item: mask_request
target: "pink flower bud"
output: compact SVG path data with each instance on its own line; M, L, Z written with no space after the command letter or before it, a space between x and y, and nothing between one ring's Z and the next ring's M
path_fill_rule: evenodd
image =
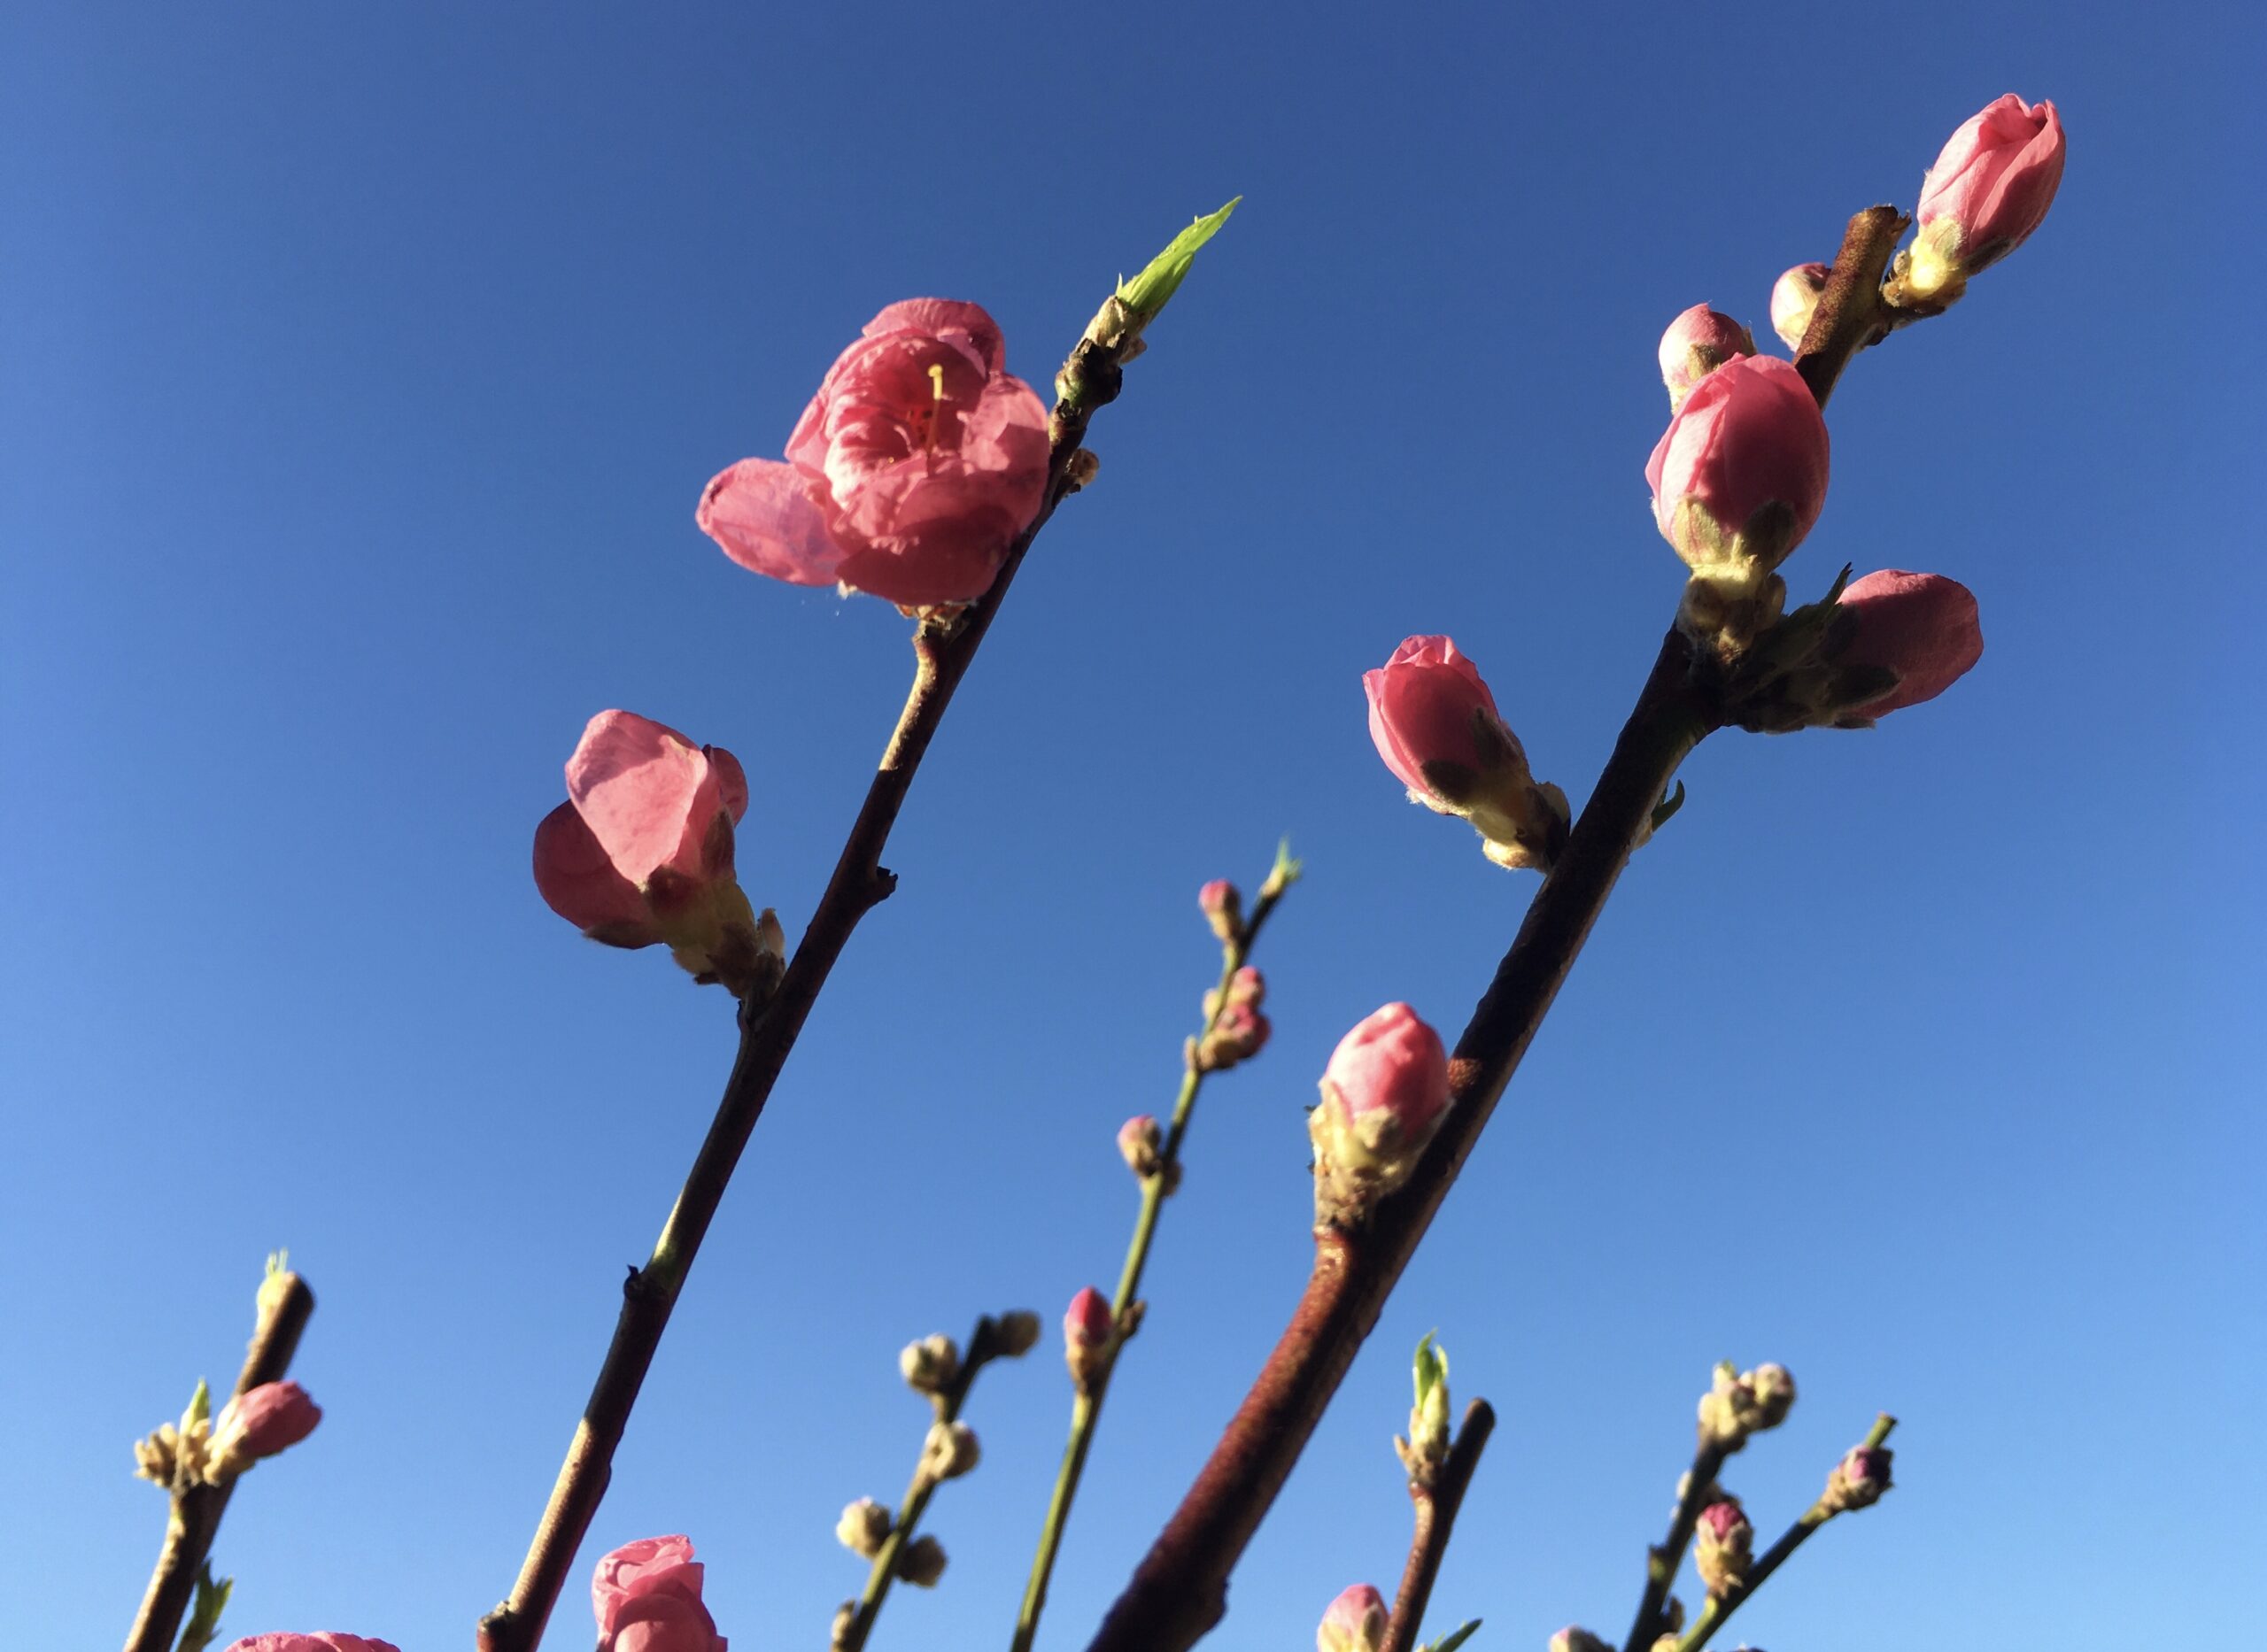
M2056 193L2065 164L2064 135L2052 102L2030 104L2008 93L1959 127L1925 175L1916 215L1918 232L1906 265L1906 278L1915 297L1956 296L1967 278L2014 251L2042 221Z
M1851 583L1841 595L1840 605L1858 621L1854 633L1835 662L1840 667L1877 667L1896 673L1896 685L1878 698L1849 708L1871 719L1937 697L1978 662L1984 647L1976 598L1962 584L1941 575L1882 569Z
M991 587L1011 544L1035 519L1045 496L1049 455L1046 411L1028 384L1004 371L1000 329L977 305L918 298L886 307L835 362L788 440L785 462L751 458L731 467L708 483L697 514L698 524L739 565L791 583L841 584L914 607L971 602Z
M1614 1652L1613 1645L1580 1625L1569 1625L1551 1636L1548 1652Z
M1830 1475L1825 1493L1821 1501L1830 1515L1871 1506L1892 1486L1892 1452L1884 1447L1860 1446L1846 1453Z
M224 1652L399 1652L391 1643L376 1639L335 1632L321 1632L313 1633L272 1633L245 1637L230 1643Z
M565 769L569 799L543 820L535 834L534 871L538 891L553 909L604 944L633 948L664 943L698 979L721 979L741 997L775 980L784 955L784 937L772 913L757 919L734 878L734 826L747 809L747 783L739 760L720 746L697 746L673 728L615 709L592 717Z
M1110 1301L1092 1286L1082 1288L1072 1300L1064 1317L1066 1363L1075 1385L1083 1391L1108 1361L1116 1326Z
M592 1602L599 1632L598 1652L727 1652L727 1644L701 1601L705 1568L692 1558L693 1548L687 1537L674 1535L639 1540L611 1551L599 1561L592 1580Z
M1372 740L1389 770L1407 787L1410 799L1438 813L1466 818L1484 838L1490 858L1508 867L1547 866L1565 836L1566 807L1562 791L1534 782L1522 745L1497 713L1491 691L1469 659L1444 635L1406 638L1382 668L1364 674Z
M1829 437L1818 404L1793 364L1776 357L1753 356L1733 360L1700 381L1672 421L1645 466L1658 527L1684 560L1697 570L1752 568L1760 577L1784 560L1813 527L1825 501L1829 474Z
M1247 965L1239 969L1229 982L1225 1005L1219 988L1208 989L1203 1001L1209 1029L1196 1044L1193 1064L1202 1072L1226 1070L1257 1054L1265 1046L1272 1031L1270 1022L1258 1011L1265 998L1265 980L1258 969Z
M1813 262L1794 266L1784 272L1774 285L1769 302L1770 318L1775 332L1791 351L1799 351L1830 273L1829 265Z
M309 1436L321 1418L321 1411L298 1383L282 1380L260 1385L228 1401L214 1422L209 1447L211 1479L240 1473L257 1461L275 1455Z
M1695 383L1728 360L1756 353L1749 330L1733 319L1700 303L1678 314L1665 332L1658 347L1659 364L1673 409L1680 407Z
M1335 1049L1320 1084L1322 1102L1308 1115L1314 1151L1318 1222L1350 1227L1361 1221L1376 1200L1404 1182L1447 1110L1450 1100L1446 1053L1437 1034L1404 1002L1382 1007L1351 1030Z
M1226 879L1215 879L1205 884L1200 891L1200 906L1217 938L1225 945L1233 944L1242 933L1243 922L1241 892L1233 883Z
M1157 1172L1163 1135L1158 1122L1153 1115L1137 1115L1126 1121L1116 1136L1118 1148L1129 1169L1138 1177L1144 1178Z
M1333 1601L1319 1623L1317 1637L1318 1652L1376 1652L1383 1645L1389 1625L1389 1609L1374 1586L1363 1584L1349 1587Z
M1736 1501L1726 1500L1712 1503L1702 1510L1696 1527L1694 1557L1697 1570L1712 1597L1724 1594L1744 1584L1752 1561L1752 1527Z

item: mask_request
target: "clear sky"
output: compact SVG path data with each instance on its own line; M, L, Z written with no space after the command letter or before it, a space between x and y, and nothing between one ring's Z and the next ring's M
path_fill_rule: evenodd
M938 293L981 301L1042 383L1119 273L1201 210L1245 202L1095 427L1101 479L1041 542L922 776L887 856L904 880L859 933L809 1024L682 1302L553 1643L587 1645L579 1579L601 1545L691 1532L735 1646L817 1645L863 1569L834 1544L840 1506L895 1499L924 1426L894 1369L902 1342L1114 1277L1135 1200L1110 1134L1127 1113L1164 1109L1215 953L1193 901L1204 878L1262 874L1287 830L1311 871L1265 938L1276 1041L1205 1094L1041 1643L1075 1649L1190 1478L1288 1315L1305 1272L1309 1201L1302 1110L1328 1050L1358 1018L1405 998L1452 1037L1514 929L1533 876L1489 867L1457 824L1412 809L1371 752L1358 679L1407 633L1445 630L1487 671L1540 774L1586 792L1674 606L1680 569L1655 533L1639 471L1667 413L1652 361L1661 328L1706 299L1760 336L1771 282L1876 199L1907 204L1959 120L1996 95L2054 97L2070 133L2062 195L2046 228L1955 311L1859 360L1833 405L1834 477L1822 520L1788 570L1799 596L1845 562L1941 570L1984 605L1982 667L1943 699L1869 733L1711 740L1686 768L1691 801L1640 856L1418 1261L1240 1572L1215 1645L1302 1647L1347 1582L1391 1584L1408 1536L1390 1436L1407 1409L1407 1350L1435 1328L1503 1417L1435 1596L1436 1627L1488 1620L1475 1648L1532 1648L1568 1619L1625 1624L1710 1363L1779 1358L1803 1388L1793 1421L1735 1463L1767 1528L1884 1407L1902 1417L1899 1491L1824 1535L1745 1611L1729 1640L1858 1652L1923 1646L2196 1645L2248 1630L2262 1447L2257 79L2267 37L2240 9L1988 5L1942 17L1826 7L280 5L190 10L20 1L0 19L0 1391L14 1417L1 1638L12 1648L112 1645L158 1546L162 1499L130 1477L128 1447L239 1358L262 1254L288 1244L321 1300L297 1370L328 1412L231 1509L218 1550L236 1631L336 1626L437 1649L507 1587L605 1344L624 1264L644 1257L716 1099L733 1043L731 1004L660 954L609 953L544 907L526 870L584 719L615 705L731 747L754 800L741 832L744 878L800 932L908 675L907 625L886 605L762 582L693 529L701 483L730 460L776 453L822 369L884 303ZM1004 1645L1069 1400L1051 1341L976 1393L986 1460L932 1512L953 1560L934 1594L902 1590L878 1648Z

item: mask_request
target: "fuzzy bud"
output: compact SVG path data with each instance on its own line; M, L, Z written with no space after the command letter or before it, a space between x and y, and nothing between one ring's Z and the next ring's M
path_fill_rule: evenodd
M1568 1625L1553 1635L1549 1643L1549 1652L1614 1652L1613 1647L1601 1637L1579 1625Z
M1775 331L1790 351L1799 351L1830 273L1829 265L1812 261L1794 266L1783 273L1775 284L1769 300L1770 319Z
M1000 1353L1005 1357L1018 1358L1028 1353L1038 1343L1041 1329L1039 1316L1029 1310L1011 1310L1000 1316L995 1323L994 1336Z
M1673 410L1681 406L1694 384L1732 359L1756 354L1751 333L1738 322L1703 304L1693 305L1675 318L1662 336L1658 351L1659 363Z
M1145 1115L1128 1118L1116 1135L1118 1148L1125 1162L1136 1177L1144 1179L1158 1172L1162 1135L1158 1121L1153 1116Z
M1729 1594L1744 1584L1752 1563L1752 1527L1737 1501L1729 1499L1710 1504L1701 1511L1695 1529L1695 1565L1712 1598Z
M1331 1602L1319 1625L1317 1638L1318 1652L1379 1652L1384 1642L1389 1620L1387 1605L1374 1586L1366 1584L1350 1586Z
M1219 988L1207 989L1203 1002L1208 1030L1196 1045L1195 1065L1199 1072L1225 1071L1257 1054L1265 1046L1273 1029L1260 1009L1265 996L1265 978L1257 969L1248 965L1238 969L1229 982L1224 1003Z
M947 1556L941 1545L932 1537L922 1535L900 1551L895 1568L897 1578L909 1584L923 1588L935 1587L947 1566Z
M1405 1182L1451 1104L1446 1052L1437 1034L1405 1003L1392 1003L1373 1013L1349 1032L1334 1051L1320 1083L1322 1100L1308 1115L1313 1149L1318 1224L1358 1225L1376 1201Z
M960 1362L956 1345L951 1338L940 1332L909 1345L900 1354L901 1372L909 1386L920 1393L935 1394L948 1387L958 1374Z
M1729 1455L1743 1448L1750 1433L1773 1424L1764 1422L1764 1408L1755 1389L1756 1372L1741 1373L1728 1361L1714 1367L1711 1391L1701 1398L1697 1411L1701 1440ZM1784 1376L1783 1367L1766 1367L1769 1370ZM1791 1382L1789 1378L1788 1403L1791 1404Z
M975 1432L963 1423L933 1423L925 1441L917 1471L920 1477L934 1483L965 1475L977 1466L981 1454Z
M1066 1363L1075 1386L1083 1393L1105 1366L1112 1350L1115 1326L1110 1301L1090 1285L1081 1289L1072 1300L1064 1317Z
M842 1545L863 1558L872 1559L890 1535L894 1524L891 1510L872 1499L861 1498L845 1508L836 1527L836 1537Z
M1883 1446L1860 1446L1845 1455L1830 1473L1821 1503L1830 1516L1871 1506L1892 1486L1891 1471L1892 1453Z
M832 1622L830 1634L830 1648L838 1652L847 1646L855 1625L857 1616L857 1602L854 1600L847 1600L839 1608Z
M1794 1379L1786 1368L1775 1363L1765 1363L1745 1374L1745 1378L1753 1397L1757 1413L1754 1429L1765 1430L1779 1426L1789 1414L1797 1397Z
M1241 938L1243 929L1243 916L1241 892L1233 883L1226 879L1214 879L1203 884L1200 891L1200 907L1217 938L1224 946L1232 945Z
M310 1435L321 1418L321 1411L297 1382L264 1383L228 1401L213 1424L206 1478L214 1481L241 1473L259 1461L279 1454Z

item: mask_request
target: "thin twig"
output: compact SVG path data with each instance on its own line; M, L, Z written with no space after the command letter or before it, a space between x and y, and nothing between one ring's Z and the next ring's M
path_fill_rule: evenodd
M1071 1430L1044 1521L1011 1646L1011 1652L1030 1652L1067 1522L1120 1348L1116 1347L1074 1396ZM1164 1203L1177 1181L1180 1154L1205 1073L1192 1054L1185 1062L1182 1081L1154 1172L1143 1178L1141 1204L1112 1305L1112 1327L1122 1325L1138 1292ZM1226 1010L1233 979L1248 961L1259 933L1291 880L1271 876L1236 935L1226 945L1219 984L1198 1042L1211 1033Z
M612 1460L689 1270L785 1062L832 967L860 919L892 892L896 880L879 861L914 775L1033 542L1063 498L1076 489L1072 464L1093 412L1117 396L1119 371L1114 360L1083 339L1057 381L1064 392L1052 413L1049 478L1041 513L1011 547L994 585L953 623L925 621L915 634L917 669L910 692L824 892L773 997L766 1004L742 1006L740 1048L716 1115L646 1265L630 1273L616 1330L510 1596L480 1621L479 1652L534 1652L610 1478Z
M1199 1476L1090 1642L1089 1652L1185 1652L1225 1615L1226 1579L1288 1476L1461 1168L1548 1010L1679 762L1722 719L1722 706L1694 679L1689 644L1673 628L1559 859L1536 894L1519 931L1452 1054L1451 1111L1408 1184L1380 1202L1362 1232L1319 1230L1314 1269L1291 1322ZM1806 344L1795 364L1822 405L1849 358L1876 336L1843 320L1820 325L1836 292L1861 288L1876 256L1885 260L1896 232L1876 208L1853 219Z
M899 1556L910 1542L939 1482L917 1466L888 1535L874 1556L868 1579L850 1624L834 1644L832 1652L861 1652L895 1578ZM979 1318L955 1376L936 1398L935 1422L948 1426L957 1421L979 1370L998 1354L995 1322L988 1316Z
M1711 1596L1694 1623L1677 1642L1677 1652L1700 1652L1710 1638L1747 1599L1751 1598L1805 1540L1835 1515L1822 1501L1803 1514L1764 1554L1755 1559L1742 1584L1723 1594ZM1862 1443L1868 1448L1881 1447L1895 1425L1895 1418L1885 1413L1880 1415Z
M1646 1584L1622 1652L1648 1652L1667 1625L1665 1608L1686 1549L1695 1532L1700 1513L1715 1494L1716 1480L1727 1456L1724 1447L1704 1436L1681 1486L1668 1532L1661 1544L1648 1550Z
M1497 1419L1487 1401L1476 1398L1470 1403L1455 1438L1429 1488L1412 1480L1409 1487L1415 1516L1412 1548L1390 1614L1381 1652L1412 1652L1463 1498Z
M197 1578L207 1557L239 1477L232 1476L218 1484L202 1484L177 1494L172 1498L166 1535L139 1610L125 1643L125 1652L169 1652L195 1592ZM233 1392L236 1395L285 1376L314 1304L313 1293L297 1273L277 1273L264 1285L254 1332Z

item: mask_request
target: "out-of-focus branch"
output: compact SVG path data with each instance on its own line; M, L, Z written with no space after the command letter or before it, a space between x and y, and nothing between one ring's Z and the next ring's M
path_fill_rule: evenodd
M1727 1457L1726 1447L1704 1434L1689 1471L1681 1483L1668 1532L1662 1543L1648 1550L1646 1582L1623 1652L1649 1652L1658 1636L1667 1627L1667 1603L1684 1553L1692 1540L1701 1511L1716 1494L1716 1478Z
M232 1475L218 1484L200 1484L173 1493L166 1538L143 1602L125 1644L125 1652L170 1652L237 1480ZM262 1285L253 1336L233 1393L238 1395L285 1377L315 1301L312 1291L297 1273L275 1272Z
M1409 1486L1415 1516L1412 1548L1389 1617L1388 1633L1380 1652L1413 1652L1437 1573L1443 1559L1463 1499L1497 1419L1486 1400L1475 1399L1469 1405L1447 1456L1429 1487L1412 1479Z

